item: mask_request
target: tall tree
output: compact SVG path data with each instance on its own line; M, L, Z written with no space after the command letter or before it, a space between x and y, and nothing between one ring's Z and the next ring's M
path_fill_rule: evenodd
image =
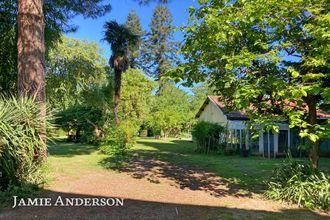
M115 120L116 124L119 124L119 119L118 115L120 99L121 88L122 74L129 68L130 64L130 59L129 55L130 53L129 49L135 46L139 41L139 37L131 32L125 25L121 25L114 21L106 22L105 27L105 35L104 39L111 45L112 54L109 60L110 66L114 69L115 75L114 79L115 83L114 88L115 92L114 97L114 108Z
M191 97L184 91L176 87L173 83L164 81L162 87L154 97L153 101L150 103L151 107L151 111L150 115L148 119L148 123L149 127L153 129L157 133L163 136L167 137L171 135L174 136L178 135L184 130L188 130L191 126L195 115L191 108Z
M37 103L40 105L40 118L45 121L46 113L45 75L44 73L45 57L44 30L45 25L44 21L43 6L43 0L18 0L18 15L17 19L18 27L18 37L17 46L18 56L17 60L18 68L18 92L19 96L32 98ZM46 138L46 122L41 129L41 138L45 144ZM46 158L46 145L44 144L42 152L37 152L42 158Z
M329 60L330 46L329 29L330 25L328 1L324 0L300 1L255 0L251 1L238 0L234 1L216 1L210 0L203 2L199 9L190 9L192 25L186 28L185 43L183 50L187 63L182 69L180 76L186 79L188 83L210 80L228 104L237 109L244 109L249 113L251 125L262 125L263 129L278 131L278 127L275 122L288 120L291 127L298 127L300 131L300 136L309 140L310 154L310 160L313 167L318 167L320 140L330 136L329 122L322 123L318 118L317 112L321 112L319 106L330 106L329 77L330 64Z
M62 39L49 51L48 60L46 68L46 90L48 102L53 109L64 110L69 107L87 102L95 105L95 102L101 97L90 97L89 93L93 90L100 90L107 82L106 77L107 62L101 55L99 46L96 43L83 41L66 37L62 37Z
M46 61L47 59L47 51L55 45L63 33L73 32L77 30L78 26L71 23L71 19L79 14L85 18L97 18L104 15L111 10L111 5L107 1L99 0L80 1L76 0L65 1L61 0L45 0L43 6L44 11L45 27ZM15 93L17 85L17 15L18 5L17 0L0 0L0 40L1 38L0 47L0 93ZM158 0L135 0L143 5L157 1ZM157 2L166 2L166 0L160 0Z
M138 131L141 125L145 124L150 113L150 105L152 97L152 91L155 87L156 83L147 77L142 71L135 69L129 69L123 76L122 90L121 99L120 111L119 115L121 120L126 121L130 121L130 124L137 128L136 131Z
M70 24L70 21L74 16L79 15L86 17L96 18L110 11L111 7L109 4L104 4L101 0L83 1L73 1L51 0L43 1L43 8L45 24L45 32L46 58L47 60L47 52L60 38L63 33L77 30L77 26ZM0 3L0 38L2 39L0 43L0 93L15 93L15 87L17 87L16 80L17 82L17 40L17 20L18 2L15 0L2 0Z
M45 103L46 99L45 94L45 76L44 72L45 58L44 29L45 26L43 14L43 0L25 0L27 1L20 0L18 3L18 39L17 43L18 55L18 91L20 96L27 97L33 97L34 100L39 103Z
M128 15L126 19L125 25L134 35L141 36L142 34L142 30L141 26L140 19L134 10L132 10ZM138 62L137 58L138 58L140 54L141 38L140 38L138 42L134 45L131 45L129 49L130 51L130 55L131 61L130 59L131 65L131 67L134 68L138 66Z
M144 41L142 51L142 57L144 65L144 70L150 75L155 77L158 81L170 67L172 67L176 57L176 48L177 44L173 40L174 27L172 25L172 14L166 6L159 4L154 10L152 20L150 26L151 31L147 35Z

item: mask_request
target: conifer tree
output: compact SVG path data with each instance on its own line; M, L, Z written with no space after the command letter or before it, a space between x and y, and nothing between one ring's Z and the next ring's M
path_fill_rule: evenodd
M158 81L164 73L174 64L175 58L176 44L173 39L174 28L172 25L172 14L166 6L159 4L154 10L152 20L150 26L150 33L147 34L144 40L142 52L143 67L148 74L152 76Z
M142 30L141 26L140 19L137 14L133 9L128 15L125 24L126 28L127 28L135 35L140 37L142 34ZM130 56L130 62L131 68L135 68L139 65L138 60L139 54L140 56L141 39L139 39L137 43L129 46Z

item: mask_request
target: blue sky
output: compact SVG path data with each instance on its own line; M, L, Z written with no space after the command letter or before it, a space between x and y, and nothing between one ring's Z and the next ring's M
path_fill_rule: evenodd
M156 7L157 3L152 3L146 6L141 6L133 0L110 0L112 7L112 11L106 15L102 17L95 19L85 19L80 16L75 17L71 22L73 24L79 26L78 30L74 33L69 33L65 35L83 40L93 41L97 42L104 51L104 56L107 60L110 55L110 46L106 42L102 42L103 34L103 26L105 22L111 20L115 20L119 23L124 23L128 14L131 10L135 10L140 17L142 26L144 30L149 30L149 25L151 21L153 10ZM187 23L188 15L188 11L189 6L195 5L196 7L197 3L193 0L173 0L167 5L173 16L173 26L182 26ZM176 32L174 36L177 41L182 41L182 33Z

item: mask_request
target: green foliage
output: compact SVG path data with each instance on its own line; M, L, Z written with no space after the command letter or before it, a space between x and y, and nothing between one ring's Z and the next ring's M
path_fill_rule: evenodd
M42 161L40 155L44 150L46 144L43 141L41 137L45 121L39 117L39 107L31 101L33 100L9 98L10 99L0 98L0 172L1 176L0 183L0 190L5 190L10 185L16 185L24 183L41 184L43 180L41 171ZM52 127L47 121L47 128ZM47 116L46 121L51 120Z
M105 137L102 141L100 145L100 150L106 154L110 155L111 156L125 156L129 148L130 148L135 145L134 133L135 129L130 126L129 123L121 123L121 124L117 126L113 126L109 127Z
M9 186L6 190L2 191L0 191L0 212L1 210L1 209L6 207L12 205L13 196L17 196L19 198L30 198L37 195L39 188L36 186L37 185L24 183L19 186L13 185L9 185Z
M128 69L123 76L122 82L121 101L119 112L119 116L121 121L130 121L138 130L141 125L145 124L150 114L150 104L152 100L152 92L157 84L151 80L144 75L142 71L134 69Z
M106 60L102 57L100 48L97 44L79 40L63 37L62 37L60 42L50 50L46 70L46 78L47 82L46 86L47 98L52 107L63 110L73 105L86 104L95 104L95 100L99 99L100 95L98 89L107 87L107 67ZM107 96L111 95L110 91Z
M281 200L297 204L303 207L317 209L329 210L330 206L330 175L314 169L310 167L310 165L298 163L297 161L293 161L290 159L282 165L274 170L271 180L268 183L268 189L266 193L267 197L272 199Z
M223 1L205 0L207 1L199 1L200 7L190 8L190 26L183 28L185 32L185 43L182 50L186 63L173 72L173 76L183 79L190 85L196 82L209 82L222 97L227 106L235 109L244 110L249 114L251 124L267 130L277 130L274 121L289 120L290 126L300 128L300 135L309 139L311 143L329 135L329 125L316 122L316 113L312 111L314 107L329 107L329 63L330 42L329 31L330 23L327 0L299 1L256 0L250 1L240 0L227 2ZM306 117L306 103L310 112L310 117Z
M191 110L191 106L190 97L187 93L176 87L170 83L164 83L162 89L153 97L153 101L151 104L151 108L149 117L147 122L148 126L154 130L157 135L166 136L164 137L173 136L178 136L183 131L190 130L192 125L194 121L194 114Z
M128 15L126 19L125 25L134 35L141 36L142 34L142 29L140 21L140 19L134 10L132 10ZM141 38L139 38L137 43L133 45L130 45L130 49L129 47L131 62L130 60L131 68L136 68L134 67L138 66L138 59L140 55Z
M77 26L70 24L70 20L76 15L80 15L91 18L96 18L101 16L110 11L111 7L108 3L104 3L100 0L80 1L46 0L48 1L44 1L45 33L46 52L48 52L60 39L63 33L71 32L77 30ZM0 3L0 40L1 38L0 47L0 93L10 93L14 94L16 91L17 65L17 21L16 23L17 15L17 0L2 0Z
M17 40L17 34L16 36L17 29L15 25L16 15L17 17L17 11L15 5L17 1L11 0L0 1L0 40L1 38L0 45L0 94L5 92L10 93L10 92L14 93L16 90L15 83L17 75L17 46L16 48Z
M168 69L172 67L176 59L177 44L173 40L174 27L172 25L172 14L166 6L159 4L154 10L152 20L150 26L151 32L147 34L144 40L141 51L141 61L143 69L151 76L158 79L166 73Z
M105 29L104 40L108 42L111 45L112 57L120 57L127 56L128 54L129 49L134 48L135 48L135 46L139 44L140 36L136 34L130 28L123 24L119 24L115 21L110 21L105 23L104 28Z
M104 40L108 42L111 46L111 52L112 54L109 60L109 65L113 68L114 72L114 106L113 111L114 109L115 123L118 124L119 122L119 115L118 117L119 110L119 106L121 93L122 75L131 65L130 49L135 49L140 42L140 36L133 33L131 29L130 29L125 25L119 24L115 21L110 21L105 23L104 27L105 31L104 36Z
M110 45L112 54L109 62L111 66L115 71L115 91L115 95L120 96L121 78L121 74L127 70L130 66L130 53L135 51L130 51L130 49L136 50L136 48L140 42L140 36L132 31L136 31L132 27L122 24L118 24L115 20L109 21L105 23L104 27L105 31L103 40L107 41Z
M78 105L76 106L72 106L69 108L56 114L56 123L58 126L69 134L68 137L70 141L78 141L87 142L91 143L97 141L101 138L95 129L101 129L101 125L103 125L102 111L98 108L89 106ZM103 131L98 131L101 132Z
M191 89L193 93L193 95L191 98L191 110L194 115L196 115L200 109L202 105L205 101L209 95L213 95L214 88L210 87L205 83L200 83L198 84L193 86Z
M193 130L192 133L193 137L197 144L197 151L200 152L208 152L211 150L220 150L219 148L221 147L220 140L221 134L225 132L225 128L219 124L202 121L200 121L195 125Z

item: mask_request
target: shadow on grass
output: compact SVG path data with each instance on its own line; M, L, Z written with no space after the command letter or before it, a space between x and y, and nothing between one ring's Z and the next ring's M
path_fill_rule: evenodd
M140 179L145 178L149 181L156 184L160 183L166 179L175 182L173 185L178 187L181 189L185 189L206 191L213 196L218 197L227 196L227 195L239 197L251 197L256 190L242 190L242 185L228 178L224 178L220 177L214 173L201 168L188 160L189 155L183 153L193 152L193 147L183 147L190 143L187 141L177 141L170 143L148 142L139 141L139 143L153 148L150 150L132 150L128 157L123 157L111 156L102 160L100 163L105 168L127 173L131 175L133 178ZM207 155L204 159L207 160Z
M255 210L239 208L231 208L220 206L206 206L196 204L186 204L155 201L150 201L124 198L124 206L101 207L81 206L57 207L59 206L41 207L21 207L13 209L9 208L0 213L0 219L300 219L328 219L328 217L308 210L300 209L285 209L277 211L271 211ZM45 191L41 198L51 198L51 203L53 206L60 195L63 202L67 198L99 199L111 199L110 194L106 197L102 197L94 195L76 194L51 191Z
M94 145L87 145L79 143L58 142L57 142L53 144L51 144L48 146L49 154L53 156L70 157L71 157L79 155L87 155L92 153L98 151L98 147Z

